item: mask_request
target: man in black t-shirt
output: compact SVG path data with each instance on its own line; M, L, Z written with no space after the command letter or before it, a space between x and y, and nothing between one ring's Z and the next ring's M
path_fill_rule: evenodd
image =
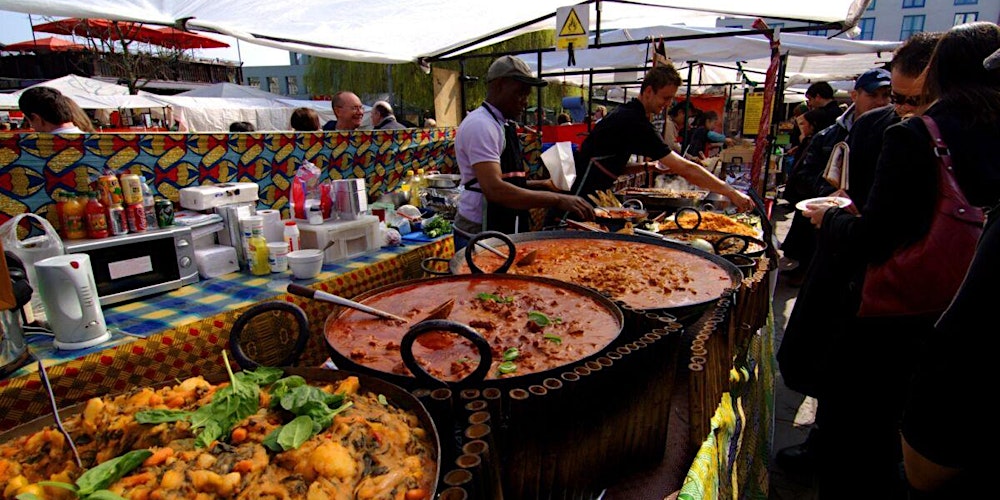
M628 160L632 154L657 159L657 168L683 177L688 181L705 189L725 195L742 211L750 210L754 204L750 198L719 179L698 164L687 160L672 152L655 130L649 118L650 114L661 113L667 104L672 103L681 82L680 76L671 65L654 67L646 74L641 86L639 97L619 107L598 123L583 142L576 162L578 176L572 191L581 196L600 190L611 189L618 176L628 173Z

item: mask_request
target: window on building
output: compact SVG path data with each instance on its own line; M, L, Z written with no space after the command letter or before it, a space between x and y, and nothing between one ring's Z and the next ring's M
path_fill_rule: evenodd
M286 85L288 90L287 95L295 95L299 94L299 92L297 80L297 76L286 76Z
M964 13L956 13L954 17L954 21L953 25L958 25L966 23L974 22L978 20L978 12L968 12Z
M866 10L871 11L875 9L876 4L876 0L871 0L870 4L869 5Z
M860 18L858 25L861 31L859 37L860 40L874 40L875 18Z
M261 85L261 81L260 77L248 77L248 86L257 88L259 89Z
M978 4L978 0L954 0L954 5L974 5Z
M925 5L925 0L903 0L902 8L923 8Z
M267 79L267 85L266 91L274 93L281 93L281 90L278 84L278 78L274 76L268 76Z
M925 16L922 15L903 16L900 38L900 40L906 40L915 33L924 31Z

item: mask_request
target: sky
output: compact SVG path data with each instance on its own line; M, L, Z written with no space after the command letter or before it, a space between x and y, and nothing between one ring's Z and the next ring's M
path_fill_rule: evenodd
M230 44L228 48L194 50L195 57L216 58L234 61L242 60L245 66L266 66L287 65L289 60L287 51L256 45L241 41L238 46L235 38L220 35L200 33L220 40ZM32 39L31 25L27 14L4 11L0 11L0 43L9 44ZM38 15L31 15L34 25L43 24L56 18L45 19ZM52 36L69 39L71 37L39 33L35 33L35 38L40 38Z

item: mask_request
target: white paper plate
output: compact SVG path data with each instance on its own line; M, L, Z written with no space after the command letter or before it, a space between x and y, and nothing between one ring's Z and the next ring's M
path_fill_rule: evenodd
M801 211L805 211L809 205L826 203L832 206L835 204L838 208L843 208L848 206L853 202L849 198L839 197L818 197L800 201L794 206Z

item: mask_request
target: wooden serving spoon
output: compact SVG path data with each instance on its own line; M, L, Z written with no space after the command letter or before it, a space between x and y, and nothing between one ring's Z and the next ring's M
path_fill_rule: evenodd
M425 317L417 322L418 323L430 320L443 319L447 319L451 312L456 299L452 298L436 307Z
M531 264L536 260L538 249L534 249L525 254L525 255L515 262L515 265L519 267L526 266Z

